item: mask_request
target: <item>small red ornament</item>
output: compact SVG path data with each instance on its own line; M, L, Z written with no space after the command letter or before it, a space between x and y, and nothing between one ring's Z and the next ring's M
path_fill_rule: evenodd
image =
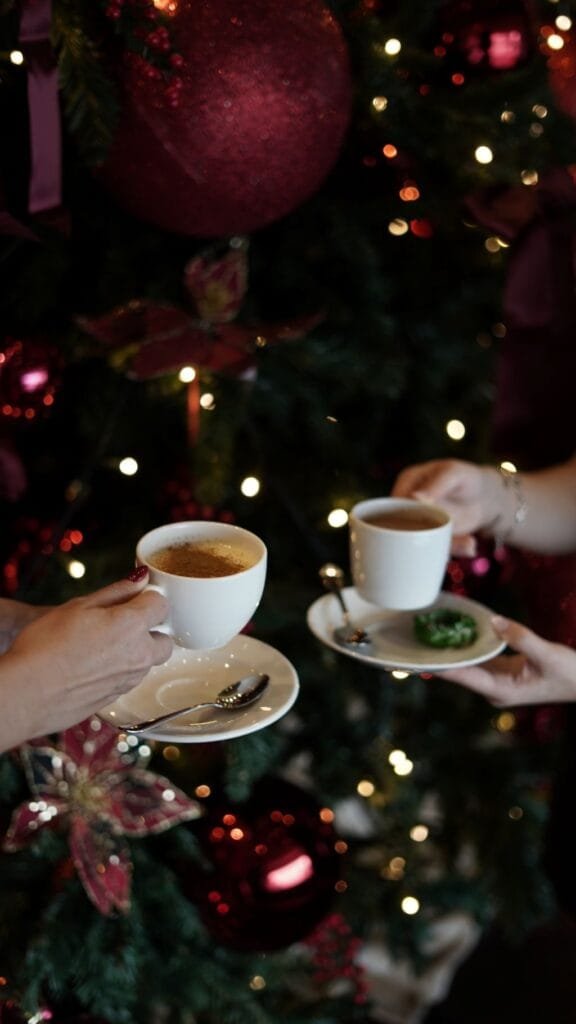
M175 108L157 105L154 82L140 77L130 67L122 71L124 98L120 123L114 145L102 169L102 180L120 204L135 216L173 232L202 237L216 237L253 232L297 208L316 191L336 161L350 119L351 81L347 50L339 24L321 0L203 0L175 0L169 35L184 64L179 69L179 105Z
M337 851L338 838L334 830L329 809L320 807L312 796L284 780L273 778L257 782L249 802L238 805L218 799L192 827L213 867L213 873L180 880L183 890L196 905L208 929L219 943L238 949L262 951L283 948L308 936L329 911L337 894L335 886L343 874L342 854Z
M441 37L435 52L440 56L444 50L451 70L456 68L469 74L479 75L512 71L527 62L533 56L535 33L526 3L522 0L466 0L457 0L441 10Z

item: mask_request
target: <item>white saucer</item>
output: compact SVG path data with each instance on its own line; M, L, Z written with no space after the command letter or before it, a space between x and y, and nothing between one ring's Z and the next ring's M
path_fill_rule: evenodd
M452 593L442 592L436 602L420 612L439 608L452 609L472 616L478 625L478 638L466 648L452 649L427 647L414 637L413 626L414 612L386 611L364 601L353 586L342 590L352 623L365 629L373 640L369 649L354 649L338 644L333 638L333 630L342 624L342 613L336 597L332 594L326 594L317 599L307 610L307 623L312 633L325 645L349 657L380 668L422 672L432 672L475 665L498 655L507 646L493 631L490 620L494 613L482 604Z
M232 711L205 709L139 734L158 741L180 743L196 743L232 739L261 729L280 719L294 704L299 690L298 676L292 664L276 649L250 636L239 635L225 647L213 650L191 651L176 646L168 662L151 670L139 685L99 712L100 717L117 727L144 720L182 706L212 700L224 686L243 676L256 673L267 673L270 677L270 683L259 701L242 709Z

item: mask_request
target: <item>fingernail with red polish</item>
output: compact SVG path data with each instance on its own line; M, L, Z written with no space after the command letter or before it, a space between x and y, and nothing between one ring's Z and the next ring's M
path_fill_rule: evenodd
M148 567L144 565L135 567L128 575L127 579L132 582L136 583L142 581L148 573Z

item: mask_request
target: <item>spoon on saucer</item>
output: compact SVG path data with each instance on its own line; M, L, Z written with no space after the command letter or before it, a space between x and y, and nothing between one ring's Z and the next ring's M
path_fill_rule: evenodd
M319 571L320 578L325 589L337 597L344 617L344 625L335 629L333 635L337 642L352 647L365 647L371 643L370 637L366 631L360 627L354 626L350 619L350 615L343 596L342 591L344 584L344 572L340 567L332 563L326 563Z
M235 710L249 705L260 697L268 686L270 678L266 673L259 675L248 675L228 685L219 692L214 700L195 704L174 710L144 721L127 725L117 725L120 730L127 733L138 733L155 727L183 715L203 709L210 708L225 710Z

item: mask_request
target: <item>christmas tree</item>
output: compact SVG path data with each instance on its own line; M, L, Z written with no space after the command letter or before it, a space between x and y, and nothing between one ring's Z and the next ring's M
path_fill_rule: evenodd
M23 600L55 604L127 575L139 536L161 523L200 519L237 523L264 538L270 556L266 591L247 635L290 661L300 681L298 700L267 727L228 739L133 741L93 722L0 758L2 833L0 884L0 986L3 1020L101 1021L109 1024L369 1021L382 1009L377 981L390 962L409 964L415 978L425 978L447 921L461 929L462 946L495 920L520 936L555 905L540 859L557 744L530 717L501 712L430 674L388 671L324 646L306 625L307 609L323 594L319 571L326 562L348 568L346 515L358 499L386 494L401 466L441 455L492 461L498 355L508 330L501 307L513 234L494 224L493 200L503 195L533 196L548 174L576 160L574 51L569 3L318 0L102 0L2 0L0 7L1 226L0 363L2 594ZM505 612L517 600L506 586L508 563L487 547L481 558L450 562L446 587ZM95 804L61 781L62 763L100 793Z

